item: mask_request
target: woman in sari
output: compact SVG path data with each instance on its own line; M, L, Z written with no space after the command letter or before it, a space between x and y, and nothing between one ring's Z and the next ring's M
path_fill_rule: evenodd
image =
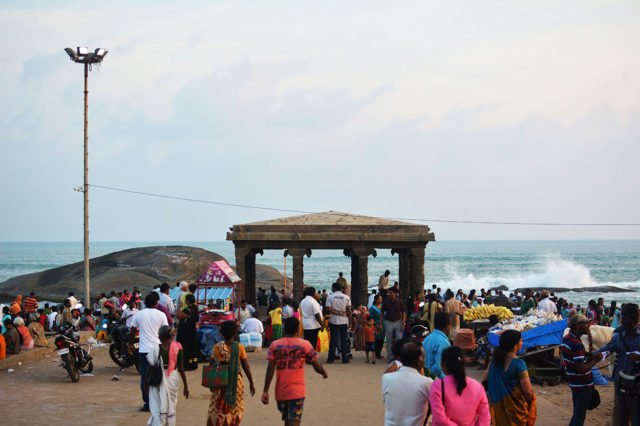
M196 327L199 319L199 314L194 295L188 293L185 298L185 306L182 311L177 312L176 316L180 321L178 328L177 341L182 345L184 353L184 369L188 371L194 370L198 368L198 347Z
M354 314L355 324L353 332L354 350L359 351L365 351L365 345L364 336L362 332L363 328L367 323L367 310L365 306L361 305L357 307L357 308Z
M179 383L181 377L183 384L183 394L187 399L189 396L189 391L187 382L183 367L183 352L181 344L174 340L174 332L171 326L165 325L160 327L159 332L159 336L161 343L158 348L147 355L152 366L161 361L163 368L163 375L161 384L158 386L151 386L148 388L149 398L149 407L151 414L146 426L172 426L176 425L176 407L178 399Z
M376 294L373 299L373 303L369 310L369 317L374 319L374 325L376 329L375 342L375 357L378 359L382 359L381 353L384 343L384 337L383 317L381 309L382 301L382 294Z
M436 294L429 294L427 299L427 303L424 307L424 312L421 320L427 321L429 325L430 332L434 332L435 314L440 310L440 306L436 299Z
M536 416L536 402L535 397L528 374L527 367L524 361L517 358L517 353L522 347L522 341L520 332L513 330L507 330L500 337L500 345L494 352L493 359L485 376L488 380L488 391L491 414L495 426L523 425L531 426L535 424Z
M208 411L207 426L232 426L239 425L243 419L244 409L244 381L239 366L241 365L246 375L250 385L250 393L252 397L255 393L255 387L244 346L234 341L238 330L236 321L226 321L219 327L224 340L213 347L212 362L215 360L222 365L228 365L229 373L229 381L226 388L212 390Z

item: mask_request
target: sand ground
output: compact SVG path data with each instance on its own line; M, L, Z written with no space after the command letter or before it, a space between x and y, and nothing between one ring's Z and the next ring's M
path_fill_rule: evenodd
M103 425L145 425L149 414L137 411L142 404L139 388L139 377L133 368L122 371L111 361L106 347L93 351L95 369L92 377L83 376L77 384L72 384L59 364L57 356L53 351L49 357L17 367L14 372L0 371L0 424L10 415L12 425L37 425L63 421L67 424L85 423ZM329 425L337 423L349 425L383 425L384 412L380 387L380 377L385 367L384 362L373 365L364 363L364 353L357 353L349 366L338 363L325 366L330 378L324 380L309 367L307 371L307 393L303 423L309 425ZM282 424L273 400L273 383L270 405L264 406L260 401L266 367L266 351L249 353L249 359L256 387L256 396L250 397L246 383L246 408L243 425L273 425ZM557 386L535 386L538 402L538 425L567 425L571 416L571 394L565 383ZM210 392L200 385L200 370L187 373L191 396L186 400L180 395L177 411L177 425L205 425ZM613 391L612 386L598 388L602 397L602 406L587 415L587 424L594 426L610 424ZM482 372L469 367L468 375L481 379ZM320 360L324 363L326 354L322 354ZM115 374L119 377L118 381L111 380Z

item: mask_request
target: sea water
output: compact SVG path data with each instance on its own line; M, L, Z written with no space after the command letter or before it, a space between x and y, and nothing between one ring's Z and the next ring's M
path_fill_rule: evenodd
M604 296L606 301L640 302L640 241L629 241L447 241L430 243L426 249L425 268L426 287L436 284L444 290L449 288L455 291L495 287L503 285L511 289L526 287L560 287L575 288L611 285L629 290L624 293L571 292L557 295L583 305L590 299ZM82 261L83 247L81 242L0 242L0 283L12 277ZM305 283L320 289L329 289L341 271L350 279L350 259L339 250L313 250L311 257L304 259ZM91 242L91 258L130 248L159 245L185 245L199 247L221 254L233 265L235 261L233 246L231 242ZM391 281L397 280L398 256L391 256L390 250L377 250L377 257L369 257L369 285L376 285L379 277L387 268L392 272ZM284 272L285 264L282 250L269 250L262 256L257 256L257 262ZM292 276L292 259L287 257L286 274Z

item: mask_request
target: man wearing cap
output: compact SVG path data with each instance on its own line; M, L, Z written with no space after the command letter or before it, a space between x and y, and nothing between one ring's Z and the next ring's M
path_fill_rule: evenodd
M594 392L594 386L592 376L592 367L604 358L602 354L598 353L594 355L586 353L585 348L580 339L582 335L589 333L589 327L590 321L582 315L576 315L569 319L569 325L570 331L563 339L561 347L563 362L566 372L568 383L572 392L573 410L573 414L570 422L570 426L582 426L585 421L587 408Z

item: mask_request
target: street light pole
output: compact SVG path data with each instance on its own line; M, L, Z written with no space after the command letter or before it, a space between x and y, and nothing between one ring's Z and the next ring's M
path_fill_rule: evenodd
M82 189L83 195L83 204L84 222L83 220L84 236L83 240L84 248L84 261L85 307L90 307L90 267L89 244L89 200L88 161L88 74L93 64L97 64L101 63L108 51L101 48L96 49L94 52L90 53L88 48L79 47L75 50L70 48L64 48L71 60L84 65L84 184Z
M84 65L84 173L83 196L83 208L84 218L83 222L84 236L83 240L84 246L84 267L85 301L85 307L90 309L90 267L89 244L89 194L88 171L88 80L89 64L85 62Z

